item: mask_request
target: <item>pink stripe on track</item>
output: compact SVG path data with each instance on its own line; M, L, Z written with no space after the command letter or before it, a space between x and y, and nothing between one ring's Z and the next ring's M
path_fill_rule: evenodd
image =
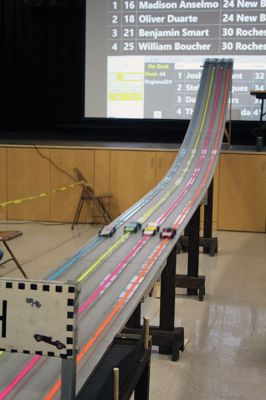
M209 127L208 133L204 143L203 152L200 158L197 168L192 177L185 187L183 191L178 197L168 210L155 222L160 225L174 209L187 192L194 182L200 171L200 167L201 167L206 154L205 154L204 150L207 150L208 143L210 138L215 118L216 111L218 103L219 98L219 94L221 82L222 75L222 71L220 68L219 73L219 74L215 97L214 107L213 110Z
M3 400L19 383L24 377L35 365L39 360L42 357L38 355L37 355L33 357L33 358L28 364L17 376L6 388L0 395L0 400Z
M114 278L119 274L122 269L126 264L134 255L146 242L149 238L148 237L144 237L143 239L139 241L135 247L133 249L116 268L108 277L96 290L89 298L79 309L78 314L80 315L93 301L97 299L97 298L100 294L113 279Z
M144 238L137 243L137 244L117 267L103 283L90 297L79 309L78 313L79 315L99 296L101 291L111 282L113 278L117 276L121 270L126 264L134 255L146 242L150 237L144 237ZM42 357L37 355L33 357L33 358L21 372L17 376L4 390L0 395L0 400L5 399L8 394L17 386L22 379L26 376L39 360Z

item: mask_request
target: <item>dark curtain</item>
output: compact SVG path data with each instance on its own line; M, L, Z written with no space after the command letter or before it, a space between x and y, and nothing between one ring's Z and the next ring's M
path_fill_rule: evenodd
M79 122L83 114L84 49L85 35L84 31L85 17L85 0L0 0L0 130L43 130L54 129L57 124Z
M0 0L0 138L15 137L26 138L55 138L58 131L57 138L87 138L100 140L157 141L180 142L186 132L188 121L161 121L157 120L149 121L123 120L81 121L83 117L85 40L85 0ZM238 144L252 144L254 140L252 131L257 122L237 121L233 123L232 142Z

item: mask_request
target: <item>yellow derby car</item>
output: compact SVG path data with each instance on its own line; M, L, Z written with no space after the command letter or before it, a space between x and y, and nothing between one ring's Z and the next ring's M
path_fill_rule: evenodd
M159 230L159 227L157 223L155 222L151 222L142 230L142 234L145 236L155 236L156 232L160 231Z

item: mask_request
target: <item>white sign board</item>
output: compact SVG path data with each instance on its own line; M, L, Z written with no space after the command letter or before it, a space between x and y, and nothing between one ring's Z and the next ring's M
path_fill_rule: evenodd
M4 279L0 278L0 351L15 352L48 356L56 356L66 358L72 358L76 347L78 298L79 288L73 283L65 283L42 281L35 281L12 279Z

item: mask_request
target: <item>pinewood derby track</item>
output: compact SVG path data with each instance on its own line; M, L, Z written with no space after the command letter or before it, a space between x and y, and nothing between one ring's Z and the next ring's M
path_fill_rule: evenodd
M79 318L79 343L80 351L77 357L77 392L79 390L102 356L116 333L120 331L139 302L149 291L163 270L167 258L178 239L203 197L212 179L219 155L223 137L232 72L232 60L207 59L204 63L200 85L193 115L186 136L175 161L162 181L150 192L115 220L116 231L112 237L95 237L65 264L45 279L63 281L71 280L80 282L81 287ZM7 399L32 400L43 399L60 399L60 381L61 359L17 354L5 354L0 360L0 400ZM173 239L160 239L159 232L152 236L142 236L142 229L135 233L124 233L124 226L131 221L140 221L144 228L148 222L156 222L160 227L160 231L165 227L174 227L177 233Z

